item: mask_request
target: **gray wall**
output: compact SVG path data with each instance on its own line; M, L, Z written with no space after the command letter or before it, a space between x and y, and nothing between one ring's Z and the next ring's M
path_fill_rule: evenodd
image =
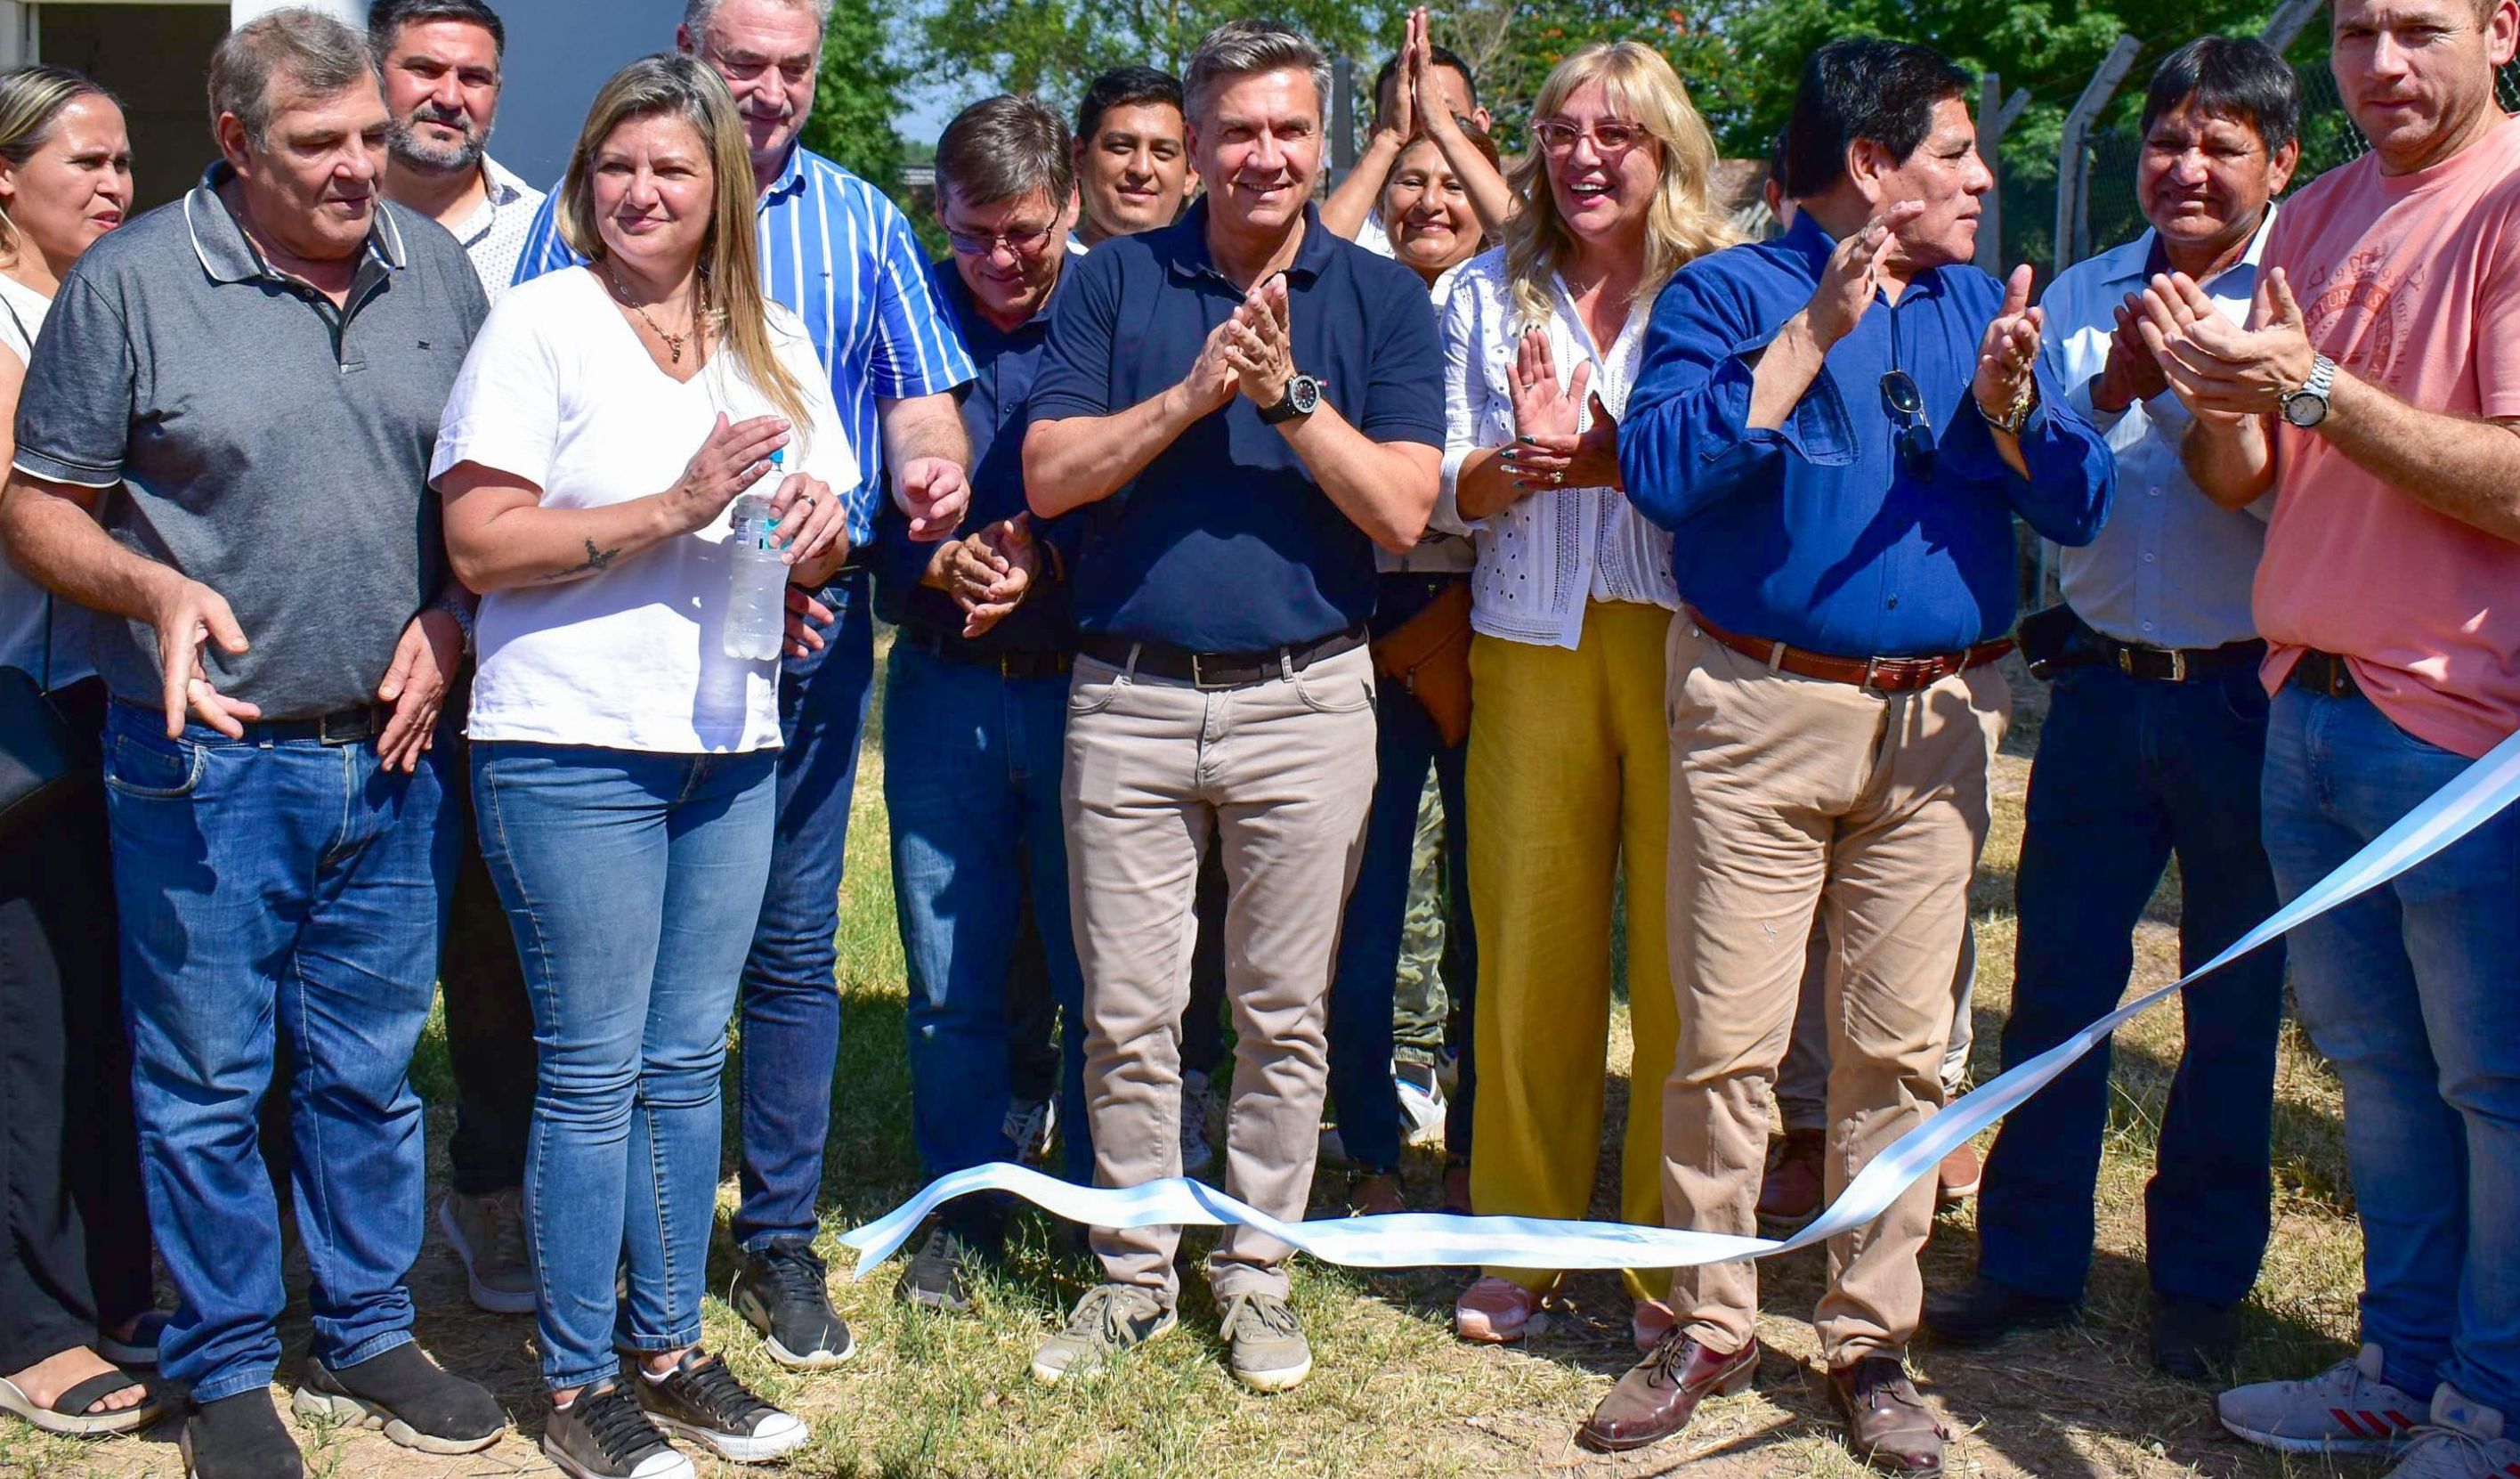
M488 0L501 15L508 33L506 80L491 147L499 162L541 189L558 181L597 89L615 69L641 56L670 48L684 0Z

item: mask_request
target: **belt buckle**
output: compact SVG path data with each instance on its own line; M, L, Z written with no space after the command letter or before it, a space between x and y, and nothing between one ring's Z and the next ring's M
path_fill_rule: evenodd
M2115 651L2115 665L2122 674L2132 678L2137 676L2134 665L2134 648L2125 644L2117 644Z
M2181 649L2170 649L2167 654L2169 662L2169 680L2173 682L2185 682L2189 675L2187 657L2185 651Z
M1859 687L1867 691L1888 692L1878 686L1876 676L1881 661L1878 655L1868 656L1866 662L1864 674Z
M320 745L332 747L361 742L377 733L372 711L352 710L321 716L317 721L317 740ZM367 728L356 733L345 732L363 720ZM345 726L340 732L336 729L337 718Z
M1235 685L1224 681L1211 682L1205 673L1204 661L1208 654L1193 652L1190 655L1191 676L1192 687L1196 690L1206 692L1223 690Z

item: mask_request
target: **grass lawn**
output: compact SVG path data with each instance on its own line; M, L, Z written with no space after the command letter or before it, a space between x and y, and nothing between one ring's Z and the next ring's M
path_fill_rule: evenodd
M1269 1399L1245 1394L1224 1371L1213 1304L1195 1274L1186 1280L1183 1326L1093 1383L1042 1390L1026 1377L1029 1354L1090 1281L1089 1268L1037 1220L1023 1226L1008 1270L988 1284L976 1318L912 1315L889 1298L897 1263L845 1282L849 1257L830 1239L837 1299L862 1342L859 1357L838 1371L805 1378L775 1367L723 1302L732 1249L720 1239L706 1313L708 1337L761 1392L810 1419L817 1437L788 1467L801 1476L1694 1474L1709 1479L1854 1474L1806 1373L1817 1350L1806 1318L1825 1273L1818 1251L1764 1265L1766 1360L1757 1392L1707 1406L1688 1440L1613 1461L1575 1449L1571 1428L1630 1361L1625 1304L1613 1274L1571 1279L1573 1317L1524 1350L1472 1349L1450 1338L1449 1312L1465 1272L1363 1275L1298 1260L1294 1300L1316 1348L1316 1373L1299 1391ZM2145 1363L2141 1195L2180 1028L2174 1012L2156 1012L2120 1034L2090 1316L2081 1324L1979 1353L1916 1350L1928 1390L1958 1437L1952 1473L1993 1476L2371 1475L2372 1464L2278 1458L2219 1436L2203 1390L2158 1378ZM822 1217L830 1235L887 1212L919 1183L908 1132L901 953L893 928L878 753L870 746L849 843L838 980L847 1015ZM2276 1138L2277 1233L2248 1314L2239 1376L2304 1374L2351 1351L2361 1249L2344 1181L2336 1084L2291 1033L2282 1046ZM461 1270L433 1230L414 1276L423 1341L445 1364L494 1384L519 1427L492 1451L457 1459L412 1455L372 1434L304 1431L311 1470L319 1475L463 1476L544 1473L529 1319L480 1316L464 1301ZM2014 669L2024 713L1999 763L1997 827L1973 895L1981 946L1976 1069L1991 1075L2010 986L2012 864L2019 846L2020 801L2042 694ZM172 1431L98 1445L43 1441L0 1418L0 1474L136 1475L179 1472ZM2168 889L2140 932L2138 986L2174 975L2176 892ZM1957 1282L1974 1264L1966 1208L1944 1219L1925 1257L1929 1283ZM448 1123L443 1037L433 1027L414 1073L432 1103L429 1131L440 1157ZM291 1372L306 1349L302 1264L283 1330ZM1613 1027L1612 1121L1625 1111L1625 1007ZM1609 1215L1615 1171L1606 1162L1594 1214ZM1416 1188L1432 1195L1432 1158L1412 1166ZM1213 1233L1187 1235L1186 1258L1203 1253ZM1340 1183L1326 1174L1316 1201L1330 1200Z

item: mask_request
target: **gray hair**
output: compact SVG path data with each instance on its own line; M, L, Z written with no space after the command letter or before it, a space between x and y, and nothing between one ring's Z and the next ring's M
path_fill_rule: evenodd
M366 79L380 87L377 59L365 35L321 11L300 7L274 11L229 33L214 50L208 69L208 105L213 125L226 114L239 117L251 141L260 142L278 110L277 95L283 87L305 100L327 100Z
M949 123L937 143L934 164L940 200L949 188L968 206L987 206L1023 199L1038 191L1048 192L1054 208L1062 208L1075 183L1075 167L1068 127L1058 116L1030 98L1003 94L969 105Z
M1304 70L1312 79L1320 106L1327 110L1332 85L1330 64L1323 52L1299 30L1275 22L1240 20L1224 23L1204 35L1189 64L1183 78L1187 115L1193 123L1201 119L1215 89L1231 78L1288 69Z
M686 0L683 24L697 40L714 18L724 0ZM828 30L834 6L834 0L770 0L774 4L788 8L810 11L817 23L818 30Z

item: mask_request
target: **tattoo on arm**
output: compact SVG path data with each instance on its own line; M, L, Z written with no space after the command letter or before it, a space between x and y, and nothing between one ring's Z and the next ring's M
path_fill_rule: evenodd
M621 552L619 548L600 549L592 538L583 540L587 558L581 565L567 570L549 574L539 578L542 582L560 582L601 572L610 567Z

